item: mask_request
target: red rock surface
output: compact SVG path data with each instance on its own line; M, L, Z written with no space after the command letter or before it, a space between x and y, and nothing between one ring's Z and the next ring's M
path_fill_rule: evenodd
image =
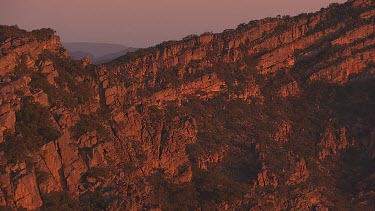
M373 107L374 101L374 2L370 0L356 0L340 5L335 4L318 12L291 17L269 18L240 25L236 29L217 34L206 33L200 36L190 36L180 41L170 41L151 48L129 53L104 66L92 65L88 57L79 62L69 58L58 37L49 30L27 32L14 27L1 26L0 57L0 207L61 210L68 203L70 209L153 210L372 210L375 206L373 185L374 181L375 136ZM43 118L31 112L36 110L43 114ZM33 107L25 108L29 99ZM32 118L32 124L28 124L28 117ZM37 117L46 122L37 122Z

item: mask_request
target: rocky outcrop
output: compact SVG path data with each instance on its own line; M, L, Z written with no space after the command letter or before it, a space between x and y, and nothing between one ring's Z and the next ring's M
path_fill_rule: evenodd
M16 119L15 111L19 110L20 102L20 97L17 93L24 95L30 95L30 90L28 84L31 80L30 76L25 76L9 83L5 86L0 89L1 102L0 109L0 121L1 125L0 127L2 131L9 130L13 131L15 127Z
M168 131L166 135L162 130L162 137L159 152L159 168L165 169L165 173L169 174L173 176L180 174L187 174L187 172L192 170L188 168L187 170L180 172L179 167L184 165L188 165L188 157L186 153L185 149L188 144L192 144L196 142L197 128L195 120L190 118L185 118L187 119L174 120L173 127L171 128L164 128L163 131Z
M148 97L146 102L148 102L152 105L165 105L169 101L176 101L176 100L180 101L187 97L185 96L193 95L202 98L207 99L211 98L221 91L225 88L225 83L219 79L217 75L214 73L209 75L205 75L191 82L181 85L178 89L171 88L158 92L154 94L149 98Z
M332 131L330 128L326 130L322 136L322 140L318 144L322 150L319 153L319 159L323 159L330 155L334 155L350 146L349 145L349 143L347 139L347 132L346 128L341 128L341 129L337 131Z
M58 36L53 35L46 37L43 41L39 40L30 33L24 37L14 38L9 38L4 41L0 44L1 48L0 49L1 54L0 65L0 76L3 76L8 73L14 70L19 65L19 61L24 64L29 68L34 67L34 61L38 59L39 55L46 49L56 53L60 53L63 49ZM8 29L11 30L18 30L16 29ZM65 51L65 57L67 54Z
M32 209L48 208L45 202L64 193L71 196L63 198L88 209L133 210L165 209L208 210L312 210L372 208L371 199L374 191L365 188L373 183L373 171L367 166L374 157L373 113L371 109L373 104L374 46L373 1L358 0L339 5L334 4L320 12L291 17L269 18L240 25L235 29L218 34L206 33L200 36L189 36L180 41L169 41L154 47L133 52L105 65L92 65L88 57L78 62L69 58L55 35L48 30L28 32L6 26L0 40L0 206ZM25 105L31 106L24 118L19 116ZM35 120L39 113L44 116L45 125ZM346 184L352 184L356 188L349 191Z
M300 89L298 83L299 82L294 81L285 85L280 88L280 95L284 97L293 96L297 95L300 91Z
M287 142L289 137L288 136L291 132L292 126L287 122L282 122L279 127L279 129L272 134L272 138L277 142Z
M351 57L339 62L337 65L331 66L327 68L319 70L319 71L311 75L310 79L313 80L323 80L334 83L344 83L348 81L350 75L354 75L360 73L362 70L366 69L371 62L374 62L374 56L372 51L367 51L358 55Z
M228 153L228 149L226 148L222 148L224 149L218 152L210 153L208 153L198 158L197 162L197 166L201 169L208 170L210 164L214 164L222 162L224 158L225 158Z
M16 176L12 179L16 181L14 183L14 200L17 207L23 207L30 210L35 209L41 206L42 205L42 201L39 192L38 187L36 183L36 179L35 174L29 173L30 174ZM19 173L17 174L21 174L23 173Z
M37 172L42 172L43 175L39 175L42 179L40 180L39 189L42 196L48 193L62 191L63 189L63 184L61 184L62 180L61 175L62 165L62 161L58 151L58 147L55 142L51 142L47 144L42 148L42 154L40 154L40 159L36 166Z
M258 181L257 185L260 187L273 187L273 188L277 187L278 183L277 177L274 173L270 172L270 171L267 166L263 165L262 164L262 169L260 173L258 173Z
M371 25L366 25L360 26L360 27L345 33L345 35L331 42L334 45L343 45L347 44L352 43L357 40L365 38L372 34L374 34L374 25L369 24Z
M40 69L42 74L46 75L46 77L47 81L51 84L56 85L56 83L54 79L59 75L56 69L54 68L53 63L53 62L49 60L45 60L47 61L42 62L39 66Z
M301 183L306 181L309 177L309 172L306 166L306 162L304 158L301 158L297 155L295 155L291 152L289 152L289 159L290 165L293 170L293 173L290 175L287 183L288 185Z
M306 37L302 38L290 43L283 43L282 47L281 47L262 56L257 67L257 69L261 70L262 74L274 73L281 69L286 68L291 68L295 64L294 51L307 48L312 45L318 40L341 29L344 26L338 26L337 28L331 29L321 32L321 31Z

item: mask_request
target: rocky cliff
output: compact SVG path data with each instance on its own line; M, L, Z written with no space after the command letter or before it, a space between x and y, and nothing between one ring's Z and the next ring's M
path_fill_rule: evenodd
M374 47L375 5L372 0L353 0L343 4L334 4L315 13L264 19L240 25L235 29L216 34L191 35L180 41L169 41L153 47L132 52L104 65L93 65L88 58L79 61L71 59L51 28L28 32L13 26L0 26L0 207L6 209L24 208L30 210L236 210L371 210L375 209L374 170L375 158L374 73L375 51Z

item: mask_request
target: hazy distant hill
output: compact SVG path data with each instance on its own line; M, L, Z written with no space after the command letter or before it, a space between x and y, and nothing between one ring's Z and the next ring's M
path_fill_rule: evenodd
M263 19L246 23L218 34L206 33L199 36L188 36L179 41L167 41L150 48L137 50L104 65L89 65L85 62L68 57L53 29L41 29L28 32L15 26L0 26L0 210L119 210L291 210L295 211L358 210L375 210L375 0L351 0L344 4L333 4L314 13Z
M81 59L85 57L87 55L89 55L93 61L93 63L105 63L110 61L131 51L135 51L137 49L135 48L127 47L119 44L97 43L78 42L75 42L71 43L62 43L64 47L68 50L69 54L75 59Z

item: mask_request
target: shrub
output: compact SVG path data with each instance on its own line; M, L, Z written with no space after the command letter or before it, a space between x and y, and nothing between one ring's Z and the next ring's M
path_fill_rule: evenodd
M88 132L90 132L96 130L99 126L100 128L99 123L96 122L95 118L89 115L81 114L80 117L80 119L74 128L76 136L77 137L79 137Z
M1 143L0 146L1 151L7 152L4 154L9 163L16 163L21 160L25 159L28 153L28 150L26 146L23 142L22 137L19 136L21 135L16 136L15 134L10 131L6 130L8 131L4 131L4 138L5 142Z
M110 201L110 198L105 196L104 195L103 191L99 190L94 191L96 192L87 192L79 197L79 200L73 198L66 192L55 192L49 193L42 197L43 202L43 206L41 208L42 211L65 210L67 211L70 210L80 211L93 210L105 210L105 209Z
M25 93L21 90L17 90L14 92L17 97L22 97L24 94Z
M174 68L170 68L163 70L159 71L156 77L156 84L160 84L160 87L157 88L161 89L165 89L170 84L174 87L181 85L181 82L177 75L179 70L178 67L172 67Z
M82 114L80 115L80 119L75 126L71 128L74 134L74 138L78 138L86 133L96 130L97 131L99 136L103 141L107 141L111 140L108 133L105 129L103 125L100 123L104 121L103 117L96 113L97 114L85 115L87 114Z
M25 158L27 155L29 153L39 149L40 147L49 142L58 139L60 135L59 131L51 126L52 124L48 110L44 107L37 103L32 102L30 98L25 98L22 100L21 109L16 114L16 129L15 133L8 131L4 132L5 142L1 145L2 150L7 152L5 155L9 162L15 163Z
M183 38L182 40L187 41L197 38L198 38L198 35L194 34L190 34L192 35L189 35Z
M42 211L62 210L83 210L81 206L80 205L79 201L70 197L69 193L65 192L51 192L42 197L43 202L43 206L41 208Z
M16 113L17 121L16 126L16 130L21 133L24 139L25 143L30 150L34 150L51 141L55 140L60 137L60 133L56 129L51 126L52 124L48 110L44 107L37 103L32 102L29 98L25 98L22 103L21 110Z
M0 206L0 210L3 211L13 211L13 208L9 206ZM21 210L21 209L20 208L20 210Z
M192 184L176 185L170 182L165 176L163 172L158 172L149 177L149 182L153 187L152 198L162 205L162 210L194 210L198 208L198 204L197 199L198 196L194 186Z
M59 87L57 88L49 84L44 75L40 73L33 75L35 81L34 86L40 88L53 95L54 100L58 100L64 102L67 106L72 107L76 106L75 100L78 104L83 104L92 100L94 95L94 91L87 78L92 72L85 68L83 66L79 61L75 61L67 58L60 58L54 54L48 51L44 51L39 57L39 61L46 60L51 60L54 66L60 75L54 79ZM77 81L76 77L86 78L85 80L81 81ZM65 91L65 89L68 88L69 92ZM48 91L48 89L52 89L54 91ZM38 85L41 81L42 85ZM68 98L66 101L66 97Z
M196 162L198 157L201 155L205 154L205 151L203 147L198 143L196 144L191 144L187 145L185 150L189 157L189 160L192 162Z
M78 103L76 99L74 99L73 95L66 91L62 89L57 88L49 83L43 74L39 73L33 73L31 76L32 81L30 82L30 86L37 89L41 89L48 95L50 103L55 104L61 102L68 108L72 108L76 107Z
M103 191L101 190L95 190L95 192L87 192L79 197L80 205L81 209L84 210L106 210L106 209L108 205L111 201L112 200L111 197L105 195Z
M203 36L213 35L213 32L205 32L200 35Z
M151 106L147 108L149 109L148 110L149 116L152 122L153 121L160 121L162 118L162 114L163 116L162 110L161 110L156 106Z
M8 38L12 37L13 38L19 38L24 37L28 35L28 32L26 30L18 29L20 28L16 25L10 26L0 25L0 43Z
M56 32L52 29L48 28L44 28L40 29L31 31L31 34L39 40L42 41L50 39L54 34Z
M199 194L200 203L204 205L209 207L215 204L213 208L225 201L232 203L239 199L246 191L249 186L235 181L230 177L224 173L219 169L212 169L208 171L196 168L195 168L193 172L193 181L197 190Z

